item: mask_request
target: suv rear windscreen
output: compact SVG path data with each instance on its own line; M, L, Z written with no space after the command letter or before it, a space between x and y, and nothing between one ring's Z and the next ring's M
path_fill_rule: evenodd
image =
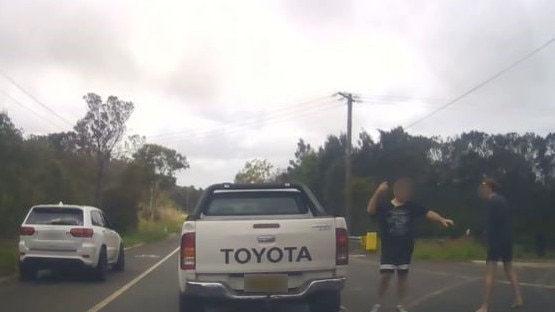
M208 216L234 216L257 215L278 215L305 214L308 212L308 208L303 199L300 192L284 191L279 192L275 191L246 191L232 192L216 192L212 195L204 214Z
M43 207L34 207L31 212L25 223L38 225L42 224L47 225L66 225L79 226L83 225L83 212L81 209L71 208Z

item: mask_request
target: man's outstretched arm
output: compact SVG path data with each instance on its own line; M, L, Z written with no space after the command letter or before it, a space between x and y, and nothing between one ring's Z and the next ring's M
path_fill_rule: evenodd
M389 189L389 187L387 182L382 182L378 187L371 197L367 206L367 212L372 215L375 215L376 213L379 197Z
M429 210L426 215L426 219L427 218L433 221L437 222L441 224L445 227L449 227L454 225L454 222L451 220L443 217L434 211L430 210Z

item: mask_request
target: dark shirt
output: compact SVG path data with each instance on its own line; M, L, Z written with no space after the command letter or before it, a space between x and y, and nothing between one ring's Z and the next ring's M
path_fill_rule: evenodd
M512 243L513 236L511 215L509 207L505 198L497 194L495 194L485 201L486 209L486 237L488 244L495 244Z
M414 242L415 220L416 220L425 216L429 210L422 206L414 202L408 202L396 207L390 202L386 202L382 203L379 203L376 210L376 216L378 223L381 240L387 242Z

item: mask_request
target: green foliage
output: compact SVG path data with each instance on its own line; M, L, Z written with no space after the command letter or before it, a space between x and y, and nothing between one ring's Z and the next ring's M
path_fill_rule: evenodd
M75 127L75 132L77 133L78 143L82 149L95 157L97 165L97 171L95 189L95 202L100 202L104 183L104 177L106 169L110 162L117 144L121 142L124 137L126 129L126 122L130 117L134 109L134 103L123 101L114 96L109 96L104 104L101 97L91 92L83 97L88 106L88 110L84 118L78 121Z
M466 239L452 240L417 240L415 247L413 257L419 260L447 260L454 261L477 260L485 259L486 254L483 246L475 242Z
M122 164L114 164L114 166L118 165L123 167L120 173L115 177L109 187L104 190L101 207L118 231L123 233L135 230L137 225L139 206L146 183L141 171L137 165L124 163Z
M269 161L265 159L259 159L255 158L246 162L244 167L241 171L236 174L235 179L235 183L261 183L270 182L273 177L272 171L273 165L269 163Z
M175 188L176 179L175 172L189 168L189 165L185 157L176 151L156 144L146 144L139 149L133 156L135 163L143 167L145 170L147 180L149 180L151 189L149 201L149 212L151 216L154 216L159 205L160 191L170 191Z
M154 177L160 177L173 178L176 172L180 170L189 168L189 165L186 159L186 157L174 150L166 147L154 144L144 144L133 156L136 162L143 164Z
M0 237L17 238L17 230L29 208L37 204L57 203L61 201L68 204L95 205L104 210L120 231L125 232L137 231L138 215L140 208L148 205L151 185L151 173L143 163L127 158L112 158L104 164L102 194L102 200L97 203L98 155L94 152L95 146L109 152L125 129L124 121L129 117L121 109L130 114L131 103L124 103L111 96L106 103L94 102L100 106L90 110L85 118L78 123L78 132L53 133L43 136L31 136L24 138L22 132L17 129L6 114L0 112L0 200ZM185 157L163 147L158 148L182 163L176 167L187 167ZM171 192L175 186L175 181L163 192ZM113 137L105 136L101 131L108 131ZM101 124L105 122L112 123L104 128ZM173 175L166 169L165 174ZM176 169L175 162L171 168ZM89 141L83 142L84 138Z
M476 187L484 174L495 177L502 186L501 193L507 197L515 215L515 226L518 239L527 242L526 247L533 243L532 237L538 232L549 233L549 229L555 227L555 210L551 209L555 204L555 133L543 137L530 133L522 135L513 133L493 135L475 131L464 133L457 137L444 139L436 137L431 138L410 135L401 128L396 128L389 131L380 131L379 141L375 142L366 132L361 134L352 154L352 179L349 183L353 198L354 218L350 230L353 235L358 235L376 227L365 212L368 200L378 183L385 180L392 180L401 175L408 175L417 179L417 199L428 207L454 219L457 226L446 230L428 222L422 222L418 233L423 236L460 237L469 227L476 233L482 226L483 213L480 202L476 195ZM329 212L344 214L345 183L344 179L345 145L344 135L328 137L323 146L316 151L302 139L298 142L294 158L287 171L287 178L308 184ZM552 248L555 241L551 238Z
M0 276L11 274L16 272L17 268L18 251L15 243L0 242Z
M122 238L124 242L124 246L127 247L136 245L140 243L147 243L157 241L164 238L173 233L180 233L182 225L185 219L185 215L179 215L173 214L169 217L162 218L157 221L149 220L141 218L139 221L137 229L133 231L123 234Z
M11 121L7 114L0 112L0 188L0 237L7 238L8 243L0 242L0 275L14 272L17 264L17 246L11 242L16 240L18 228L30 207L37 204L57 203L61 201L67 204L95 205L104 210L119 231L129 238L125 243L157 240L179 230L184 219L183 215L176 212L159 217L157 221L140 223L138 218L140 207L147 205L153 177L160 176L171 178L160 195L166 208L176 206L165 193L177 189L173 175L176 170L188 168L185 156L161 146L154 146L155 153L150 153L153 167L147 166L145 162L127 158L114 158L116 145L121 141L125 130L125 124L133 109L132 103L119 101L116 97L109 97L106 103L102 103L100 97L90 94L85 97L89 106L89 110L84 118L77 123L76 132L53 133L43 136L31 136L24 138L22 133ZM201 191L193 189L192 196L186 200L195 203ZM102 179L102 187L98 188L99 174ZM136 144L141 141L138 136L132 141ZM97 191L103 191L99 197Z
M460 238L458 239L425 239L417 240L413 256L415 259L422 260L435 260L458 261L483 260L486 258L486 250L484 245L469 239ZM521 245L519 244L514 246L513 252L515 260L524 259L528 261L540 260L534 253ZM553 256L552 254L548 254L548 258Z
M203 188L198 188L198 189L193 186L174 186L169 192L169 196L171 200L176 203L181 210L185 212L190 213L194 208L198 202L203 192Z

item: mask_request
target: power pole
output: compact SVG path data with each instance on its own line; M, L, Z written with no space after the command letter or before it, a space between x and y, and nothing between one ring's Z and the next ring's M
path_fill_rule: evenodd
M345 156L345 163L346 167L345 172L345 187L344 191L345 197L345 216L348 226L351 231L353 218L352 207L352 194L350 186L352 166L351 160L352 150L352 114L353 104L355 101L351 93L338 92L337 94L347 100L347 138Z

